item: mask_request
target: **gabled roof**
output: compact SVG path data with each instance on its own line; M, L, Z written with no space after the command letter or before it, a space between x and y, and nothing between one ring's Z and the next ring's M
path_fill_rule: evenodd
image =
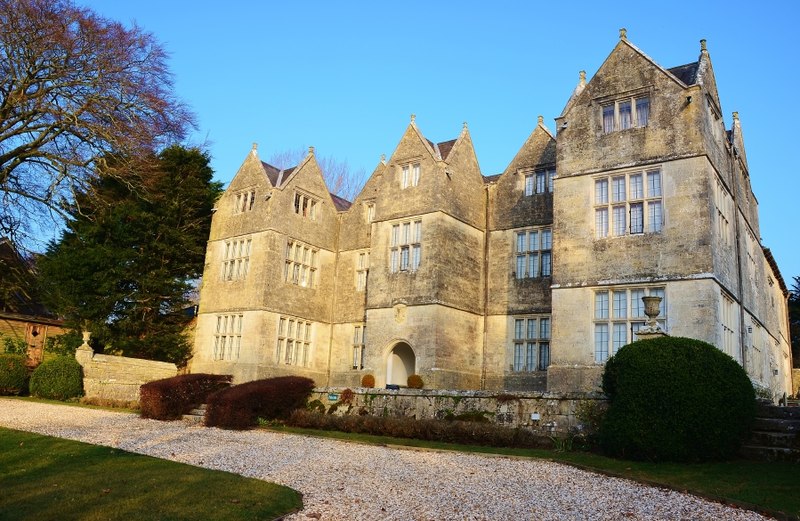
M282 186L291 174L297 167L286 168L282 170L261 160L262 166L269 180L274 187L278 187Z
M352 206L351 202L343 198L332 193L330 193L331 198L335 207L337 211L346 211Z
M496 174L488 176L483 176L484 184L489 184L494 182L498 180L503 174Z
M437 144L440 153L443 160L446 160L450 152L458 139L452 139L452 140L441 142Z
M686 86L694 85L697 81L697 75L699 67L699 62L695 62L667 69L667 70L683 82Z

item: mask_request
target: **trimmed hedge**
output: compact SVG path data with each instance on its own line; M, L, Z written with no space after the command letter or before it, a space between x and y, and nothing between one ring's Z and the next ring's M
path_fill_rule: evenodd
M735 456L754 419L756 404L753 387L743 368L732 358L711 345L698 340L678 337L664 337L636 342L623 347L607 362L603 378L603 389L609 399L609 407L600 427L599 440L602 448L609 454L629 459L659 461L697 461L720 460Z
M217 392L209 396L205 417L205 425L231 429L246 429L256 425L259 418L269 420L286 418L296 409L305 407L314 387L314 381L308 378L295 376L285 376L243 383Z
M28 388L28 371L26 367L26 356L23 354L14 354L0 353L0 395L15 395L24 394Z
M160 420L174 420L179 419L196 407L206 402L210 394L223 389L229 387L232 377L231 375L223 375L198 373L194 374L179 375L174 377L148 382L140 387L140 415L144 418L150 418Z
M83 378L82 367L73 356L58 356L40 364L33 372L30 379L30 394L37 397L63 401L83 395Z
M513 429L492 424L467 421L445 421L430 419L425 419L382 417L367 415L332 415L306 410L299 409L294 411L286 422L287 425L302 428L325 430L334 430L344 432L415 439L472 445L501 447L534 448L550 449L555 445L552 438L535 434L527 429Z
M423 379L418 374L412 374L407 377L407 384L408 388L415 389L423 389L424 385Z

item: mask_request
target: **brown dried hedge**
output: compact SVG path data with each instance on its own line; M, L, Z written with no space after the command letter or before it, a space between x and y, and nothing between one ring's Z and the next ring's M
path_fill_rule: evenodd
M198 374L181 375L148 383L140 386L140 413L142 417L163 420L177 420L194 408L206 402L209 395L221 389L229 387L232 377L231 375Z
M288 418L293 410L305 407L314 387L314 381L308 378L295 376L285 376L249 382L221 390L209 396L205 417L205 425L231 429L246 429L256 425L259 418L268 420Z

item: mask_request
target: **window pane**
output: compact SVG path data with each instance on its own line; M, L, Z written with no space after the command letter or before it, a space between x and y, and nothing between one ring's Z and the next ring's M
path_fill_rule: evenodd
M644 312L644 304L642 298L644 295L644 289L635 289L630 291L631 316L635 318L644 317L646 316Z
M395 249L391 251L390 260L390 271L394 273L398 271L399 263L399 250Z
M525 370L530 371L536 371L536 342L528 342L526 352L527 350L526 357L526 366Z
M541 275L544 277L551 275L551 252L543 252L541 255Z
M604 291L595 293L595 318L599 319L603 319L608 318L608 292Z
M539 240L539 232L533 231L528 233L529 239L529 251L536 251L540 249Z
M608 357L608 324L595 324L595 362L600 363L604 363Z
M603 238L607 237L608 233L608 208L601 208L596 210L595 218L596 236L599 238Z
M635 203L630 205L630 230L632 234L643 233L643 207L642 203Z
M630 175L630 195L631 199L639 199L643 198L643 183L641 174Z
M659 197L662 195L661 186L661 179L659 171L647 172L648 192L648 197Z
M613 236L620 236L625 235L627 229L626 226L626 210L625 206L615 206L612 211L613 223Z
M595 204L604 204L608 203L608 181L604 179L602 180L597 180L595 183Z
M416 245L412 247L412 264L411 269L416 271L419 267L421 258L421 246Z
M523 344L514 344L514 358L513 371L522 371L524 367L524 359Z
M613 291L613 318L627 318L627 291Z
M525 177L524 196L531 196L534 192L534 175L526 175Z
M603 132L608 133L613 132L614 128L614 105L608 105L603 107Z
M516 260L516 278L521 279L526 277L526 255L517 255Z
M615 353L623 346L627 344L627 323L614 323L613 326L613 353Z
M554 179L556 172L555 170L548 170L547 173L548 180L547 181L547 188L549 192L553 192L554 184Z
M401 184L402 188L404 188L408 187L409 183L409 169L407 165L402 167L402 175Z
M662 229L662 210L660 201L650 201L648 204L648 210L649 232L660 232Z
M639 98L636 100L637 126L642 127L647 126L649 118L649 98Z
M547 229L541 232L542 238L542 243L541 250L548 250L552 249L552 234L551 230Z
M524 335L525 319L515 319L514 332L514 339L524 339Z
M625 181L625 176L621 177L616 177L612 179L612 202L618 202L626 200Z
M521 232L517 234L517 247L516 251L519 252L524 252L526 251L525 246L525 242L526 234L525 232Z
M537 338L537 319L528 319L527 324L527 339L533 339Z
M540 321L540 339L550 339L550 318L541 318Z
M549 343L539 343L539 370L546 370L550 363L550 356Z
M529 277L539 277L539 256L537 253L529 254Z
M546 179L545 174L544 172L540 172L536 174L536 193L544 193L545 191L545 183Z
M422 234L421 230L422 226L422 222L417 220L414 224L415 230L414 228L414 232L415 242L420 243Z
M631 105L631 101L623 101L619 103L619 107L620 129L626 129L631 128L632 124Z
M420 165L418 164L414 164L413 167L413 186L417 186L419 182L420 176Z
M409 223L403 223L402 230L402 243L400 244L409 244L410 242L410 238L411 224Z
M398 245L399 237L399 225L392 225L391 245L394 246Z
M409 247L405 246L400 249L400 270L407 270L409 265Z

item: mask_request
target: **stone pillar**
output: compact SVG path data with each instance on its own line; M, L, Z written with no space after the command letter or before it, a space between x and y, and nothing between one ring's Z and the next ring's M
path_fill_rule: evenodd
M87 331L82 332L83 338L83 344L76 350L75 357L81 366L84 367L92 360L94 353L92 349L89 344L91 333Z

